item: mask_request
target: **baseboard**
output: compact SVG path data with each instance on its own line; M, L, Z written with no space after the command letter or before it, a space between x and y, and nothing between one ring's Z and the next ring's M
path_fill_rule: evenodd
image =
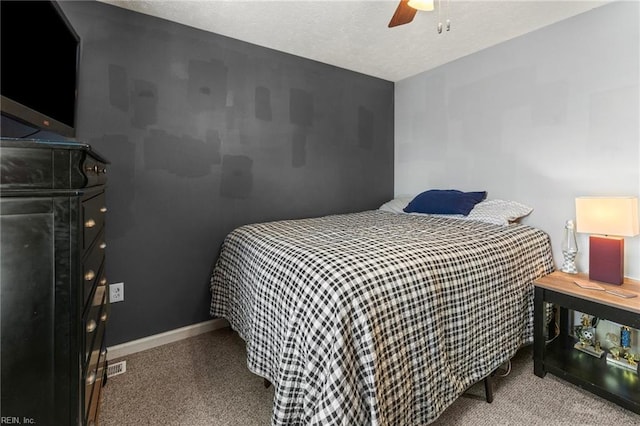
M108 347L108 360L113 360L142 351L166 344L170 343L228 326L230 324L224 319L215 319L176 329L113 346Z

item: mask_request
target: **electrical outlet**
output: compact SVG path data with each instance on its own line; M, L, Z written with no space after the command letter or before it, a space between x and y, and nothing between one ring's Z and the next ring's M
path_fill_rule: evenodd
M125 283L122 282L118 283L110 284L109 288L110 294L109 293L110 299L110 303L112 303L124 301L124 284Z

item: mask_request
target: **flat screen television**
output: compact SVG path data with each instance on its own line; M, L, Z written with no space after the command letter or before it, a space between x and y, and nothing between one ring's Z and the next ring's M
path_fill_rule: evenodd
M75 137L77 88L80 45L80 39L56 1L13 1L1 0L0 5L1 23L0 27L1 35L0 109L2 114L39 129L51 131L66 137Z

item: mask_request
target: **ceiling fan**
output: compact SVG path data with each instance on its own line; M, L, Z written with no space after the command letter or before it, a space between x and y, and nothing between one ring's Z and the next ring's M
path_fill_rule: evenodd
M434 0L401 0L391 20L388 25L389 28L409 23L413 20L418 10L427 11L434 11Z

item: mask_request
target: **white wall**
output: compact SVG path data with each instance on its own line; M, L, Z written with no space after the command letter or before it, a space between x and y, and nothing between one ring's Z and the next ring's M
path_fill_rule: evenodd
M523 222L545 230L551 237L557 266L562 264L560 245L565 220L575 217L574 198L583 195L640 195L640 143L639 108L640 50L639 35L640 3L627 1L609 4L396 83L395 126L395 195L416 194L428 189L488 190L489 198L512 199L534 207L534 212ZM626 239L626 275L640 280L640 236ZM588 271L588 235L578 234L578 269L583 272ZM444 35L438 42L447 43Z

